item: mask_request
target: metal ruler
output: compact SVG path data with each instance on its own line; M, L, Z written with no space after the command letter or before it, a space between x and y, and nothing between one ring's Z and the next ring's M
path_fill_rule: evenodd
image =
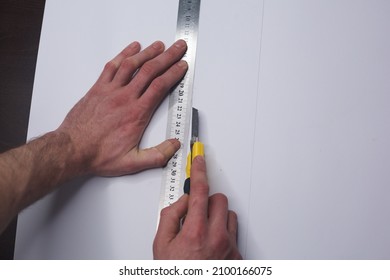
M189 131L192 108L192 98L195 64L197 41L200 6L200 0L179 0L179 5L176 34L176 40L181 39L187 41L187 51L183 58L188 64L188 69L186 75L169 96L169 107L167 129L167 138L176 138L182 143L182 147L171 159L167 164L163 171L163 175L161 191L159 211L175 202L183 193L183 189L185 177L185 171L186 159L189 143Z

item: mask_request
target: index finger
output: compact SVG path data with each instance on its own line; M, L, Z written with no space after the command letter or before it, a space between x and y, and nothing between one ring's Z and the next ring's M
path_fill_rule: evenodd
M189 225L196 228L201 225L206 223L208 219L208 204L209 188L206 171L206 166L205 161L203 156L196 156L192 162L190 182L191 186L191 192L189 196L188 212L186 217L186 221L184 225Z

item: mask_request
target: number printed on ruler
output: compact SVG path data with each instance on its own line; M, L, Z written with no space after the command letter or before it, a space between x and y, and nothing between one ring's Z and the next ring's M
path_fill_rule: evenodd
M164 170L160 202L160 207L159 212L163 208L170 205L176 201L183 192L182 189L184 182L183 176L185 172L186 157L189 141L189 130L192 105L192 95L195 67L195 63L197 39L199 18L200 4L200 0L180 0L179 5L176 34L176 40L181 39L185 40L187 44L187 51L183 58L188 64L188 69L186 75L169 96L169 106L167 130L167 138L176 138L182 143L182 147L172 158L168 163Z

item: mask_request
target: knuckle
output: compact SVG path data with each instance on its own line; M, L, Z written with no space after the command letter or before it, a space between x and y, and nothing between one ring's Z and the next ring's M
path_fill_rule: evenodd
M115 62L111 60L112 61L107 62L104 67L104 71L112 71L117 69L117 66Z
M160 213L160 217L164 217L171 216L172 214L172 207L166 207L162 209Z
M217 194L212 195L211 198L216 201L216 202L221 204L226 205L228 204L228 199L225 194L219 193L215 193Z
M141 71L142 74L147 75L153 75L155 72L157 67L156 62L152 61L149 61L147 62L142 66L140 71Z
M176 48L172 48L168 49L165 53L169 60L174 60L178 58L179 56L177 50L174 49Z
M138 75L136 72L135 77L131 82L130 82L128 86L130 94L141 94L144 90L146 85L144 84L146 83L145 80L147 79L144 79L139 70Z
M170 217L171 218L176 219L178 220L182 218L179 211L175 205L174 203L173 205L169 206L166 207L161 210L160 214L160 218Z
M163 78L159 77L155 79L154 79L151 85L152 89L155 91L160 92L166 90L166 84Z
M124 67L126 69L134 70L138 68L138 63L135 59L131 57L132 58L128 58L123 61L121 67Z
M224 232L216 233L215 232L210 242L210 246L213 250L221 252L226 252L230 250L231 245L229 236L227 232L225 230Z
M209 191L209 186L207 182L197 182L196 187L196 192L201 195L208 195Z
M156 166L162 166L166 164L167 160L166 156L160 151L158 149L154 148L155 149L159 152L155 153L155 157L154 162Z

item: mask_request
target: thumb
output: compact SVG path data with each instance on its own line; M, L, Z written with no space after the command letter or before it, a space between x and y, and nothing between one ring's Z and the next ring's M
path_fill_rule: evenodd
M175 152L179 150L181 145L179 141L175 139L168 139L156 146L155 147L139 150L136 155L132 157L132 165L135 170L133 171L137 172L142 170L164 166L168 161L175 153Z

